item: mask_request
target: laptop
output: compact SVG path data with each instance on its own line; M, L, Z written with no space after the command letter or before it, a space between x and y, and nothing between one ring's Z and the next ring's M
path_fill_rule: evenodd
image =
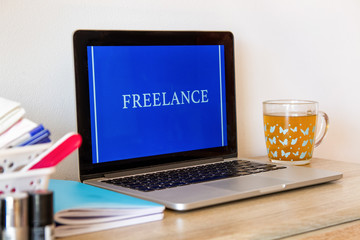
M342 177L341 173L296 166L285 166L245 159L238 159L236 119L234 61L234 38L232 32L184 31L120 31L98 30L79 30L74 33L74 46L78 132L83 136L83 143L79 151L79 161L80 179L84 183L115 191L162 204L171 209L183 211L326 182L336 180Z

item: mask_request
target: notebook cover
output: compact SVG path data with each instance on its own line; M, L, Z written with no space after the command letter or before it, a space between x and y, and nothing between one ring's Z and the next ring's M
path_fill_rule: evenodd
M63 210L74 209L105 208L135 208L162 207L162 205L130 196L112 191L96 187L82 183L74 181L66 180L57 180L51 179L49 183L49 190L52 190L54 193L54 211L55 213L59 212Z

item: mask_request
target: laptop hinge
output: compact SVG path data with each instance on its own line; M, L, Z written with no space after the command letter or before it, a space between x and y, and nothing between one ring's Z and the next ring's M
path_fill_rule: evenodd
M112 178L125 176L148 173L165 170L173 169L192 166L209 163L219 162L225 160L222 158L211 158L209 159L205 159L190 161L183 162L179 163L175 163L159 165L151 167L138 168L130 170L123 171L119 171L115 173L110 173L104 174L105 179L106 178Z

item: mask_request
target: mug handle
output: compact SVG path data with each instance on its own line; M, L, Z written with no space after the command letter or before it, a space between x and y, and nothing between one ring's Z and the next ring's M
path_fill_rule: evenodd
M315 145L313 146L318 147L320 145L324 138L328 130L329 126L329 118L327 114L325 112L319 111L318 114L322 119L321 125L320 126L320 130L318 132L318 136L316 136Z

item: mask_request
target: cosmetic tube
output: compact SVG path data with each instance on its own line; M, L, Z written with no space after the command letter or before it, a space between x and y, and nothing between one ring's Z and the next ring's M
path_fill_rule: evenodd
M54 240L54 230L53 207L53 192L48 190L38 190L36 191L28 192L29 196L29 240Z
M0 195L0 222L1 234L0 239L7 240L28 240L28 234L29 230L28 225L28 194L21 192L19 193L12 193L4 194Z

